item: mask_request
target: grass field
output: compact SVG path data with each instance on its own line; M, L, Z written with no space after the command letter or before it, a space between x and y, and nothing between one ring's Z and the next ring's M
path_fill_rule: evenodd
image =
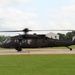
M60 55L1 55L0 58L0 75L75 75L75 55L68 55L64 54L62 55L58 54Z

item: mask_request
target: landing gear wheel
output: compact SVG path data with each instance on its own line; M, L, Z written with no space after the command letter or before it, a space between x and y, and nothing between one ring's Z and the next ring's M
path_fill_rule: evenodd
M22 49L23 48L19 47L15 49L19 52L23 51L22 50Z
M73 49L68 46L65 46L69 49L70 49L71 52L72 50Z

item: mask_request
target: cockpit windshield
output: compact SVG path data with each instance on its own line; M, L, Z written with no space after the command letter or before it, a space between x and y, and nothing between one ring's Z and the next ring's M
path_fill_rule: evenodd
M8 38L3 42L6 43L10 43L12 41L10 40L12 39Z

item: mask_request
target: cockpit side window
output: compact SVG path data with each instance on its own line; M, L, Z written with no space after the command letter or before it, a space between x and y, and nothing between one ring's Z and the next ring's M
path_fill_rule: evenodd
M6 43L10 43L12 41L10 40L12 39L8 38L3 42Z

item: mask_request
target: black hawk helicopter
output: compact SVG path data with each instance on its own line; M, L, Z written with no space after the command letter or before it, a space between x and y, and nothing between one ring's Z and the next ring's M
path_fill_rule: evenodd
M4 43L0 45L0 47L5 48L14 48L18 51L22 51L22 48L38 48L51 47L57 47L64 46L71 50L73 49L68 46L75 45L75 40L73 41L66 41L55 39L50 38L48 37L44 34L45 35L41 34L27 34L28 32L33 31L74 31L72 30L30 30L27 28L23 29L25 30L21 30L7 31L0 31L1 32L24 32L24 34L11 37L7 38L4 42Z

